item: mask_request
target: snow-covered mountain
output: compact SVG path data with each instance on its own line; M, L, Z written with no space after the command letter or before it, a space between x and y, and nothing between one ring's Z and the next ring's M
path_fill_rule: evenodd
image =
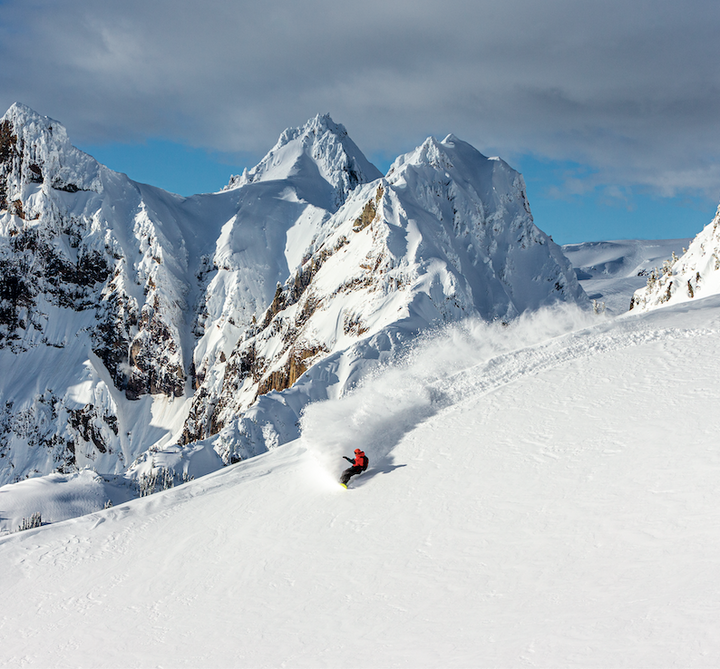
M259 453L268 446L296 438L299 413L308 402L343 395L367 372L430 326L477 315L489 320L508 320L529 309L559 301L584 303L588 301L560 249L533 224L521 176L501 160L487 159L470 146L451 136L442 142L430 138L415 151L396 160L386 177L357 187L342 207L303 237L304 254L283 284L278 285L269 307L224 356L222 385L218 374L201 385L193 400L184 440L204 439L217 432L216 447L226 461Z
M416 150L397 159L385 178L369 163L341 125L322 115L284 133L266 157L220 192L183 198L116 174L72 146L62 125L16 104L0 120L0 382L0 483L56 472L69 476L86 466L101 474L138 476L165 470L179 477L199 475L297 437L300 414L309 401L342 396L370 372L429 328L470 316L507 321L528 310L557 302L588 303L563 252L533 224L521 176L500 159L489 159L451 135L441 142L431 138Z
M285 129L275 145L257 166L249 170L245 169L242 175L232 176L224 191L263 181L280 181L292 179L294 186L302 191L304 184L309 190L304 194L313 198L316 205L328 210L335 211L343 204L352 190L360 184L367 183L382 176L376 167L369 162L349 136L344 126L337 124L327 114L317 116L302 127Z
M675 253L663 263L662 267L651 272L648 278L646 286L635 292L631 302L631 309L645 311L667 305L681 303L700 297L705 297L720 293L720 237L720 206L715 217L695 238L679 258Z
M0 481L6 482L55 471L74 471L88 464L103 472L121 472L147 446L149 420L123 414L121 406L143 396L183 397L187 387L188 340L186 322L192 254L186 245L188 226L175 215L181 199L108 170L70 144L63 126L20 105L13 105L0 122L0 189L3 209L0 215L0 312L0 362L3 371Z

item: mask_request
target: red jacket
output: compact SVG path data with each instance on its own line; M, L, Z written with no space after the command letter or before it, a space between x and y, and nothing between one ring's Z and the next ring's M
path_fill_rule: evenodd
M360 452L356 454L355 458L354 465L360 467L364 470L366 469L368 464L368 460L364 452L360 451Z

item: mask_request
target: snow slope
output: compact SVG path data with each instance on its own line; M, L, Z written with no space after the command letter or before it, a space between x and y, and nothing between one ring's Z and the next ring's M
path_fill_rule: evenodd
M712 667L720 663L720 639L717 634L720 534L718 416L715 405L720 383L720 298L714 297L611 320L556 306L506 326L469 321L424 339L417 347L346 397L312 405L305 414L302 439L177 488L91 515L0 538L1 663L14 666L371 667L499 666ZM371 468L345 491L333 483L347 455L359 443L369 453Z

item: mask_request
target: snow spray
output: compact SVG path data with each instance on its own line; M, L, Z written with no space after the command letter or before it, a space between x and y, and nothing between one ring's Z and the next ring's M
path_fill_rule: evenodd
M482 384L477 383L485 365L511 352L530 347L598 323L598 316L572 305L560 304L523 315L509 323L470 319L442 327L419 337L408 350L366 376L359 385L341 398L311 404L304 410L301 420L301 436L308 450L326 470L336 477L347 465L342 456L352 457L355 447L364 450L369 457L371 469L392 465L392 450L407 433L439 411L482 391Z

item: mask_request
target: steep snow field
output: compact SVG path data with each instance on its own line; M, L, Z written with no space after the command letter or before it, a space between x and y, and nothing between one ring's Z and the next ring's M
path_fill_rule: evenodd
M405 667L470 666L707 667L719 665L720 517L717 395L720 390L720 297L716 296L639 315L597 319L567 307L522 318L507 327L468 322L427 338L408 356L375 375L351 396L312 405L305 414L301 439L174 489L90 515L0 538L1 664L11 666L134 667ZM371 468L345 491L333 481L357 444L367 449Z

